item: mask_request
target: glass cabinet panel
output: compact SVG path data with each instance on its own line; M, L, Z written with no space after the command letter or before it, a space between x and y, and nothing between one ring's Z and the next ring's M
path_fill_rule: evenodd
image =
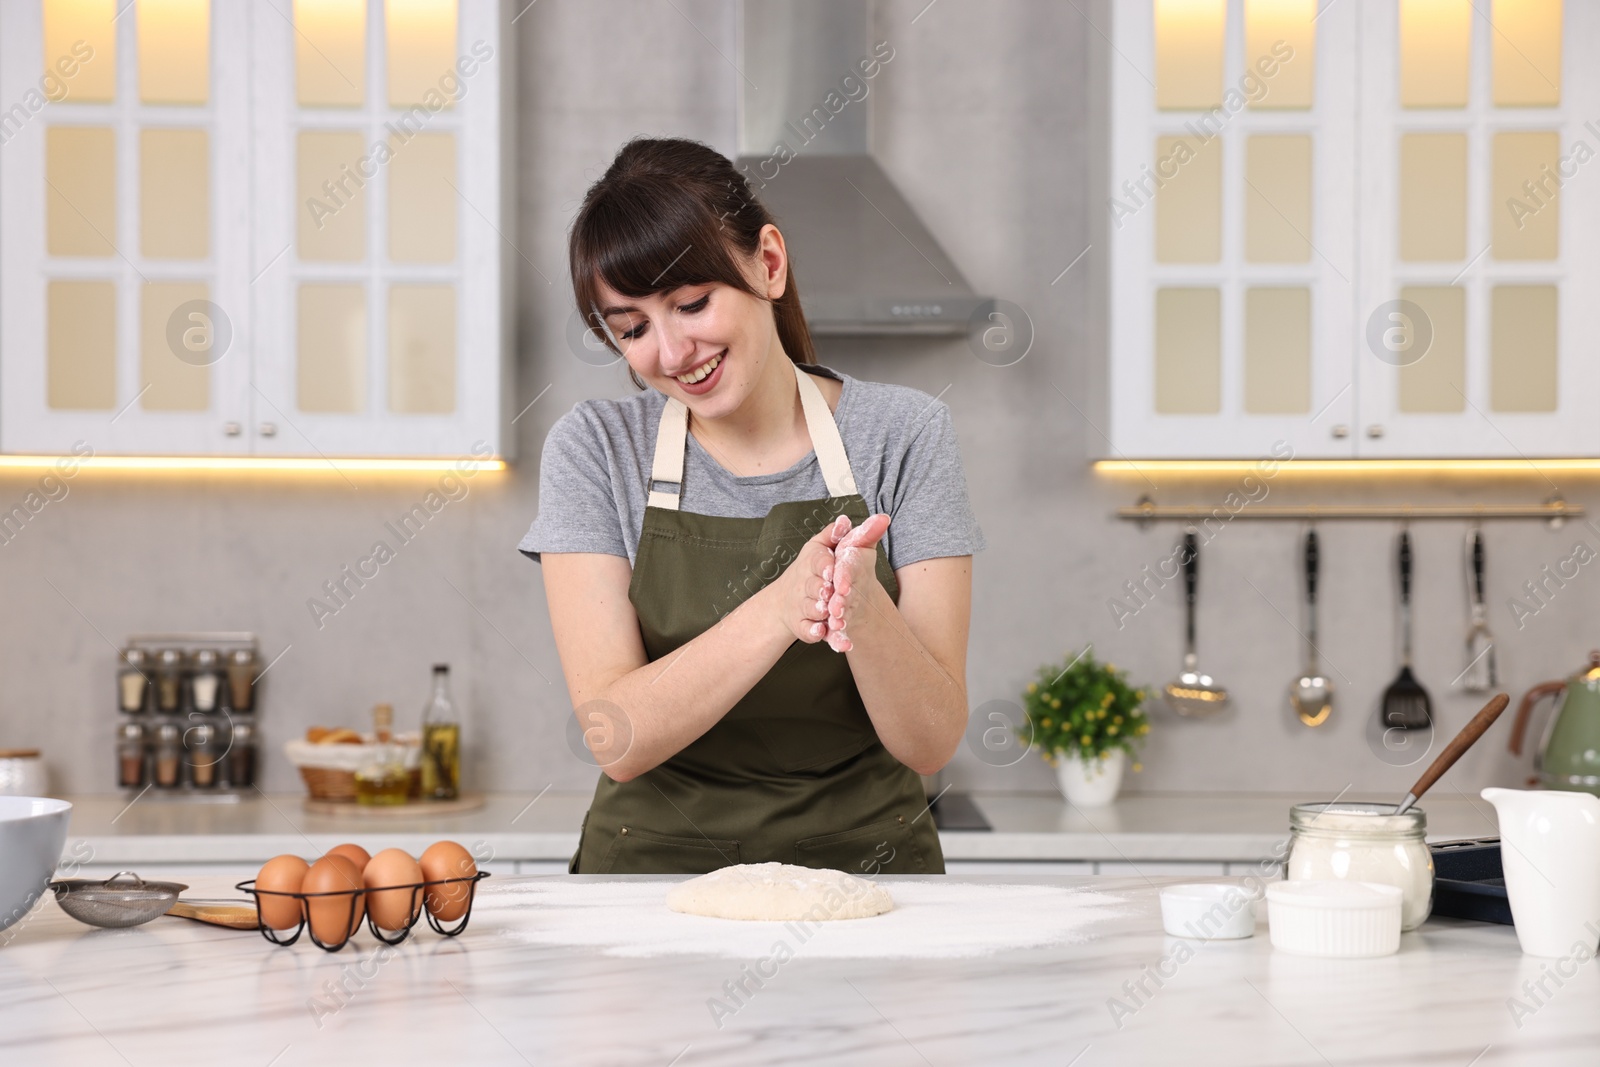
M365 99L366 63L366 0L293 0L296 99L302 107L359 107Z
M113 241L116 231L116 156L114 131L107 126L51 126L46 133L46 242L49 255L69 257L111 257L116 253Z
M1399 185L1399 255L1403 261L1453 261L1466 259L1467 187L1467 136L1459 133L1412 133L1403 135L1400 142Z
M47 402L50 409L111 411L116 405L116 286L110 281L55 281L47 283L46 332Z
M1473 11L1472 0L1399 0L1399 51L1400 103L1403 108L1464 108L1469 100Z
M210 77L210 0L136 0L140 100L149 104L202 105L208 101Z
M1301 414L1310 412L1311 378L1311 290L1304 288L1257 287L1247 290L1245 302L1244 357L1244 410L1253 414Z
M447 263L456 260L458 203L457 137L450 133L426 133L414 135L396 150L389 167L389 258L396 263Z
M1245 67L1261 77L1266 69L1274 70L1264 95L1251 101L1250 106L1263 109L1308 109L1314 101L1316 22L1318 14L1316 0L1246 0L1244 17L1245 29ZM1290 58L1282 58L1286 48Z
M1221 139L1215 136L1201 142L1189 137L1165 136L1156 140L1157 167L1161 174L1171 167L1175 172L1163 181L1155 195L1156 227L1156 260L1165 263L1190 263L1217 262L1222 256L1222 162Z
M1312 140L1306 135L1255 135L1247 140L1246 183L1246 260L1253 262L1307 262L1312 256Z
M102 103L114 100L117 74L116 17L120 13L118 0L44 0L42 9L43 25L43 60L45 68L59 70L58 64L69 57L77 62L64 101L83 103Z
M387 32L388 98L391 107L406 109L421 104L431 111L453 106L456 93L457 0L385 0L385 23Z
M1162 414L1215 414L1221 407L1221 293L1215 288L1164 288L1156 291L1155 338L1155 410Z
M1156 106L1161 109L1210 109L1220 106L1222 100L1227 0L1154 0Z
M205 129L146 128L140 131L140 250L144 256L155 259L205 259L210 253L210 135Z
M1400 297L1417 305L1427 315L1432 331L1431 345L1420 359L1399 368L1398 405L1400 411L1410 413L1458 413L1465 410L1465 373L1466 289L1456 286L1440 287L1407 287L1402 289Z
M329 413L358 413L366 410L367 316L367 294L364 286L355 284L309 284L299 286L297 316L297 406L301 411Z
M1559 256L1560 198L1561 179L1556 171L1560 164L1561 140L1557 132L1496 132L1492 142L1492 255L1499 260L1553 260Z
M141 285L141 374L139 404L145 411L207 411L211 405L209 360L204 349L192 353L184 346L183 335L198 325L192 317L182 313L185 305L209 299L209 288L204 282L152 282Z
M1554 107L1561 103L1563 0L1492 0L1493 46L1493 97L1496 107Z
M1490 399L1492 410L1511 412L1549 412L1557 410L1558 390L1558 289L1552 285L1503 285L1494 287L1491 306Z
M452 285L396 285L391 288L389 308L389 409L393 412L447 414L456 410L456 291Z
M367 183L353 168L367 154L363 134L353 131L301 130L297 136L296 168L298 189L296 201L297 251L301 261L359 261L367 256Z

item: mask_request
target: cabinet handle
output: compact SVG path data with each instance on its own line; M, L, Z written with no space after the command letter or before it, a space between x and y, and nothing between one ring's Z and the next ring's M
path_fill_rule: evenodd
M1374 439L1384 437L1384 427L1380 424L1372 424L1367 427L1366 433L1368 437Z
M232 437L240 436L242 429L240 422L235 421L230 421L225 423L223 428L225 435Z
M1336 424L1331 429L1331 436L1337 439L1343 439L1349 437L1349 429L1348 425L1342 424Z
M259 429L260 436L269 437L276 436L277 428L274 422L261 422Z

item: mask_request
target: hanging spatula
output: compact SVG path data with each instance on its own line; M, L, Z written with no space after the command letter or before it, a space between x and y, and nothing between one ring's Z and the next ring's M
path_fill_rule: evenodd
M1412 548L1408 530L1402 530L1399 542L1400 599L1402 614L1403 653L1401 672L1384 693L1380 715L1384 730L1396 728L1404 730L1431 728L1431 702L1428 694L1412 673L1412 615L1411 608Z
M1469 692L1485 692L1493 689L1498 685L1493 638L1488 627L1484 589L1485 581L1485 550L1481 530L1474 529L1470 544L1469 563L1469 596L1471 603L1471 622L1466 640L1468 664L1461 676L1460 689Z

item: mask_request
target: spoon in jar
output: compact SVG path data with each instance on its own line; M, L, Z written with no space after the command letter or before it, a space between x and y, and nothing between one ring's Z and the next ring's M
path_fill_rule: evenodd
M1472 746L1507 707L1510 699L1508 694L1501 693L1494 696L1450 742L1412 787L1395 811L1396 815L1404 813Z

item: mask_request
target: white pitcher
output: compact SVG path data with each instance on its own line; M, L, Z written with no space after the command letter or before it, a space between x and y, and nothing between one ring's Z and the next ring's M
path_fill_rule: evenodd
M1565 957L1584 950L1593 955L1600 938L1600 798L1590 794L1568 791L1485 788L1480 795L1496 807L1500 831L1502 866L1517 935L1524 953L1542 957Z

